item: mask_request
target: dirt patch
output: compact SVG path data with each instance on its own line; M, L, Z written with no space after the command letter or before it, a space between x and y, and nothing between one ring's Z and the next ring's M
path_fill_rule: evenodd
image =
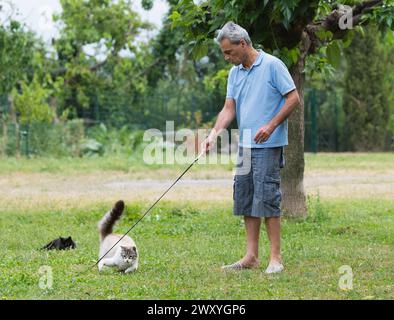
M77 207L104 201L113 202L119 199L123 199L128 202L139 201L154 202L173 182L180 173L172 171L166 173L166 180L161 175L159 179L136 179L133 173L107 172L68 175L43 173L16 173L0 176L0 201L3 210L15 208L22 209L29 209L41 206L57 208L62 207ZM394 199L394 171L390 170L386 172L340 170L336 171L306 171L304 183L307 194L319 194L322 199L334 198L339 199L347 198L358 199L376 198L385 199ZM165 196L165 200L179 201L179 200L203 202L214 201L232 201L232 187L233 179L231 171L223 172L208 180L205 173L195 173L186 176L175 185Z

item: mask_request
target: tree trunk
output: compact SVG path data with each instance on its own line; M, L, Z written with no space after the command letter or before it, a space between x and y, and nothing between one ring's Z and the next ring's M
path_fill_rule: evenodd
M6 154L7 140L8 142L7 136L8 138L7 126L5 114L2 114L4 113L0 111L0 126L2 131L0 147L0 156L5 156Z
M282 208L285 217L307 217L306 197L303 183L304 173L304 85L305 77L303 72L305 64L305 58L310 44L308 36L304 35L301 47L299 60L290 71L298 91L301 102L300 106L295 109L290 116L288 122L288 130L289 144L285 149L285 157L286 163L284 168L281 173L282 177L282 195L283 193Z
M19 124L17 120L17 116L16 113L15 108L11 94L9 94L8 97L8 101L10 108L10 110L11 120L14 126L15 142L15 156L19 158L20 156L20 135Z
M49 105L53 112L54 116L53 123L56 124L60 123L60 120L57 113L57 99L55 97L51 97L49 101Z

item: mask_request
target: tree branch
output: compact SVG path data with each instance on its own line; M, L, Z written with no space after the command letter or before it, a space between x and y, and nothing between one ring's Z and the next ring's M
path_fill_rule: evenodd
M349 13L341 7L338 8L333 10L328 16L321 20L317 22L310 24L306 26L305 30L311 40L310 53L316 52L318 48L325 44L326 42L319 39L316 35L317 31L321 30L330 31L333 35L333 39L341 39L345 36L349 29L341 29L339 23L342 17L343 17ZM352 7L352 12L351 21L346 21L353 26L361 25L361 19L363 15L374 7L382 4L384 0L367 0L363 2Z

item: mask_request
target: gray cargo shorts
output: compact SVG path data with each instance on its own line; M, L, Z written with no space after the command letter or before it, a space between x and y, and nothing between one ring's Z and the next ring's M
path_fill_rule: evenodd
M280 206L282 196L280 186L280 169L284 167L285 160L283 147L265 148L247 148L239 147L238 154L238 163L234 177L233 192L234 205L233 210L234 215L239 215L257 217L280 217L281 213Z

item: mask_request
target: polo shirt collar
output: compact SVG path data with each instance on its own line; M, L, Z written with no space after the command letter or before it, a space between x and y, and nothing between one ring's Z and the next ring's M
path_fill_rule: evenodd
M244 64L240 64L239 66L239 69L247 71L251 70L254 66L256 66L260 65L263 59L264 53L264 51L260 49L258 50L259 54L250 68L251 69L247 69L242 65Z

